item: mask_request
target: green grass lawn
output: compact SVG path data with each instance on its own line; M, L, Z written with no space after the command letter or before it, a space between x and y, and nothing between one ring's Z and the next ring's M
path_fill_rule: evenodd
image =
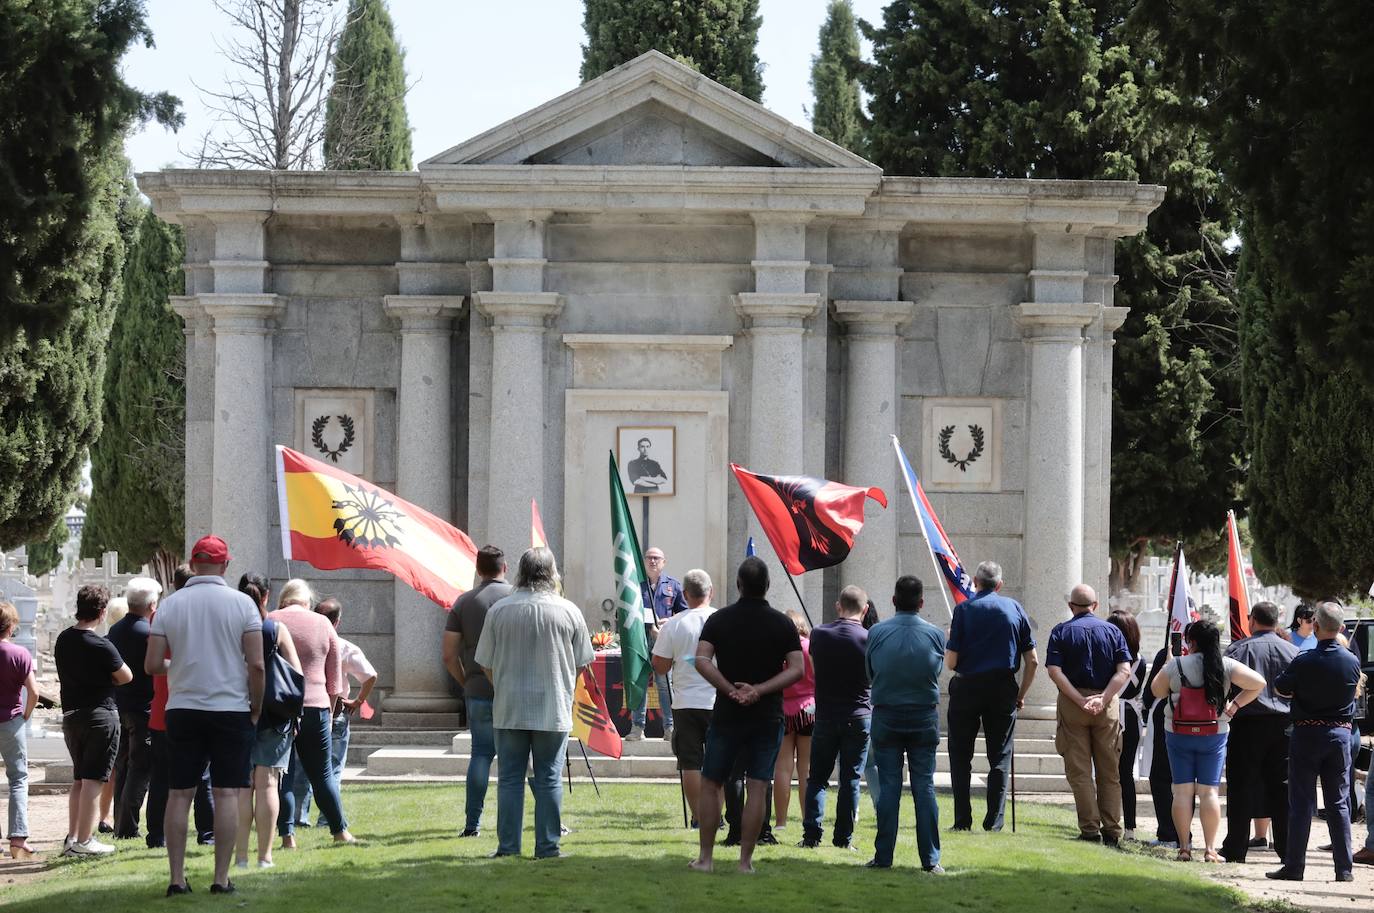
M487 828L481 838L458 840L463 804L462 786L378 785L345 788L345 805L358 846L334 847L321 829L301 831L301 851L276 851L276 869L234 871L239 893L231 899L208 895L213 860L207 848L192 846L187 870L194 896L162 900L167 878L165 854L126 840L112 859L59 861L43 881L0 891L0 905L9 913L137 913L191 904L308 913L420 913L443 910L616 913L687 910L784 911L1012 910L1022 913L1225 911L1250 909L1237 893L1193 874L1202 867L1177 865L1141 850L1118 852L1076 841L1073 815L1060 809L1020 803L1018 834L942 834L944 878L924 875L916 862L913 815L907 799L894 869L874 872L861 866L871 855L874 816L865 795L853 853L826 847L808 851L792 847L801 835L797 816L779 834L785 846L760 848L753 878L732 872L737 851L719 848L717 874L701 876L685 867L695 853L695 833L682 830L679 792L669 786L604 786L599 800L589 785L578 784L570 797L565 792L564 822L574 830L562 843L569 858L534 862L529 800L523 859L486 859L494 848L495 782L488 796ZM942 823L952 820L946 797L942 798Z

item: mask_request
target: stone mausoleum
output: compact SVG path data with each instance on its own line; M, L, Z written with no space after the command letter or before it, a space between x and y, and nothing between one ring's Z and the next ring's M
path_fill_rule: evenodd
M928 581L927 616L942 622L946 611L889 443L898 434L966 566L997 559L1043 637L1066 613L1063 595L1080 578L1106 589L1113 335L1126 313L1113 305L1113 242L1141 230L1164 190L1130 183L887 177L877 167L654 51L401 173L171 170L138 176L159 215L186 229L186 295L173 301L187 333L187 535L223 534L235 555L231 570L307 576L346 602L344 629L378 665L389 711L449 710L454 706L438 654L443 611L378 571L320 572L281 558L272 445L282 443L365 477L515 555L530 543L530 499L537 499L570 596L599 630L612 589L607 452L647 484L625 478L633 512L676 575L700 565L717 581L719 605L733 594L732 570L750 534L771 554L727 467L732 461L766 474L808 474L887 490L889 509L869 501L867 525L844 565L797 581L815 617L843 583L860 583L886 608L893 579L909 571ZM1035 702L1052 716L1052 686L1041 676ZM773 603L796 602L779 575Z

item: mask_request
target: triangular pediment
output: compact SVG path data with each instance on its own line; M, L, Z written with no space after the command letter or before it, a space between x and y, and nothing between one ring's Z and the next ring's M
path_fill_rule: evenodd
M425 161L421 166L530 164L834 168L879 170L875 165L795 124L657 51L650 51L555 99Z

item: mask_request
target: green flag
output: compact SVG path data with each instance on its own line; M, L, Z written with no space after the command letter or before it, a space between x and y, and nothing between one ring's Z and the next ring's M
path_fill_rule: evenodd
M642 583L646 578L641 551L624 492L615 455L610 452L610 490L614 569L616 581L617 630L620 643L625 709L632 712L644 700L651 672L651 664L645 625L652 620L642 600Z

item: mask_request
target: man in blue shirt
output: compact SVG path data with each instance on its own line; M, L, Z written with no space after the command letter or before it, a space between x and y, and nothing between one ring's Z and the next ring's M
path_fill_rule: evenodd
M1337 882L1353 882L1349 798L1350 735L1361 671L1358 659L1336 639L1343 629L1344 617L1341 607L1334 602L1321 602L1315 608L1316 648L1298 654L1274 683L1274 691L1289 698L1291 718L1288 841L1282 867L1265 875L1274 880L1303 881L1311 823L1316 811L1316 781L1321 781Z
M1119 775L1121 730L1118 695L1130 677L1131 656L1122 631L1093 615L1098 603L1094 590L1084 583L1072 589L1067 602L1073 617L1055 626L1048 640L1046 664L1048 674L1058 689L1056 747L1064 761L1066 777L1074 794L1080 839L1118 847L1122 833L1122 786Z
M675 615L688 609L680 580L664 573L666 557L663 551L656 547L649 547L644 554L646 578L641 585L643 604L652 610L654 622L645 626L651 651L662 624ZM664 727L663 738L671 741L673 722L671 706L671 674L654 672L654 680ZM627 741L643 740L647 714L648 693L645 688L643 703L632 711L632 729L626 737Z
M809 775L804 787L803 841L798 845L809 849L820 845L828 779L839 762L839 785L832 845L850 848L862 774L865 765L872 710L866 660L868 633L861 622L869 599L863 589L850 585L841 590L836 605L837 620L817 627L810 633L809 650L815 677L815 722L811 746Z
M939 734L938 713L940 673L946 643L943 632L917 615L923 604L923 582L911 575L897 580L892 599L897 614L870 629L867 642L866 665L871 684L873 749L877 756L880 784L874 857L866 866L885 869L892 865L902 797L901 778L904 760L910 766L910 784L916 807L918 853L923 871L941 875L938 810L933 781Z
M979 565L974 577L978 595L955 607L944 664L956 674L949 684L948 747L954 803L954 830L970 830L973 822L970 795L972 758L979 729L983 731L989 768L986 784L987 810L981 826L987 831L1001 831L1016 717L1040 665L1028 618L1020 603L997 594L1002 585L1002 569L996 562L986 561ZM1015 672L1024 665L1018 689Z

